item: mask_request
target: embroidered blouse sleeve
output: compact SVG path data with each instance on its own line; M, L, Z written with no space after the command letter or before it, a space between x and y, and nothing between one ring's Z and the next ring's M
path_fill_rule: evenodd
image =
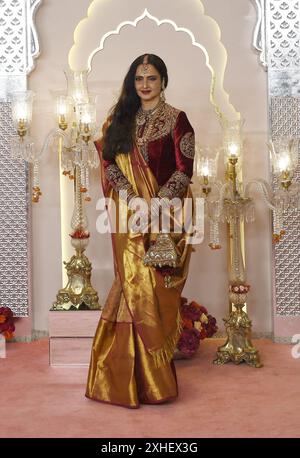
M136 197L136 195L131 184L122 172L114 160L106 160L102 158L102 164L104 172L105 178L111 186L116 192L127 191L127 197L126 201L128 202L132 197ZM100 156L102 155L103 141L103 137L95 142L96 147ZM121 193L120 195L121 199L122 197Z
M190 182L193 172L193 166L195 151L195 140L194 131L185 113L183 112L179 112L173 132L173 136L175 148L176 169L169 179L160 189L158 193L159 198L166 197L170 199L177 197L181 198L183 197Z

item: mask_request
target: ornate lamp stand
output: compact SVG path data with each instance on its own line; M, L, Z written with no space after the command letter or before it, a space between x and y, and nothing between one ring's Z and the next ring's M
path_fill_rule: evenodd
M243 229L244 221L253 203L251 198L241 196L238 190L236 167L238 161L238 157L229 157L228 162L228 176L231 181L231 192L223 201L223 206L229 226L230 254L229 300L231 307L230 317L224 320L227 336L226 343L218 348L217 356L214 362L217 364L223 364L229 361L232 361L237 364L243 361L255 367L261 367L258 351L253 346L251 340L251 322L245 309L247 296L250 287L246 284L245 263L243 256L243 241L241 237Z
M101 310L97 293L91 284L92 264L84 253L88 245L90 234L88 230L88 220L85 212L84 201L90 201L89 190L89 175L90 169L99 167L98 154L93 143L93 137L97 129L96 122L96 106L87 90L87 72L75 72L67 71L68 94L56 94L56 116L58 127L49 133L44 144L44 150L54 146L58 149L63 176L67 177L74 182L74 208L71 223L71 244L75 249L75 253L68 262L64 262L68 278L67 285L59 291L51 310L77 310L82 309Z
M250 287L246 281L244 250L242 235L244 231L244 223L254 221L254 202L250 195L250 189L253 185L257 186L266 204L273 213L273 240L276 244L282 237L284 233L282 222L284 212L291 208L296 208L299 203L299 185L292 180L297 167L298 153L298 142L284 138L275 143L271 142L269 146L272 157L273 171L278 185L274 193L268 183L261 179L256 179L243 186L237 177L242 172L238 168L242 153L241 122L231 125L227 125L224 134L223 150L226 156L226 183L216 182L216 170L217 154L213 159L210 155L198 154L196 162L196 170L206 201L207 212L210 224L210 239L209 246L213 249L221 248L219 237L219 222L228 222L229 234L229 294L230 312L229 317L224 320L227 337L225 344L219 347L214 364L223 364L231 361L238 365L243 361L252 366L258 368L262 366L258 351L251 343L251 322L245 309Z
M79 166L75 167L75 183L74 190L75 206L71 225L74 231L71 235L71 243L75 250L76 254L71 257L70 261L64 263L67 272L68 280L66 287L58 291L56 301L53 305L52 310L86 309L95 310L101 309L99 302L97 293L91 284L91 280L92 264L84 253L89 241L89 234L86 230L87 226L87 219L85 215L84 210L81 190L82 186L80 177L81 175Z

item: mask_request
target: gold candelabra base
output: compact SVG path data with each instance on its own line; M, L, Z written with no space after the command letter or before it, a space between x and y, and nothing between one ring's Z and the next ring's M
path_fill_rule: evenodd
M92 266L89 260L83 253L84 249L76 249L76 256L74 254L69 262L64 262L68 277L68 281L66 287L62 289L60 289L56 297L56 302L54 302L51 310L102 310L97 293L91 284L91 276Z
M251 338L251 322L246 312L243 310L244 304L235 304L236 310L232 311L228 319L224 319L226 329L227 337L226 343L218 348L217 356L213 363L220 365L231 361L236 364L244 362L253 367L258 368L263 366L260 359L258 350L252 345Z

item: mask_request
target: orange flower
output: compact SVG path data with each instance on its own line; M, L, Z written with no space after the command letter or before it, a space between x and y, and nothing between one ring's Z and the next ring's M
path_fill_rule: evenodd
M192 301L191 300L190 305L198 309L202 308L201 307L200 304L196 303L198 302Z
M3 331L3 334L6 340L8 340L12 338L13 338L13 333L9 331L5 331L4 333Z
M0 315L0 323L5 323L6 319L6 316L4 315Z
M192 320L191 320L184 318L183 319L183 327L187 329L193 329L193 324Z

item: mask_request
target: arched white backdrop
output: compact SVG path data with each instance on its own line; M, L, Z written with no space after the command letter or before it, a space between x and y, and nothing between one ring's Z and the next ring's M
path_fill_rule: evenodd
M36 70L30 75L29 85L37 94L33 130L33 135L39 146L53 125L51 90L63 89L65 85L63 70L69 63L73 69L87 68L93 62L89 78L90 90L98 93L98 114L100 123L118 95L122 80L132 60L143 52L153 52L161 56L168 66L170 82L166 95L168 102L185 110L196 131L197 141L203 145L217 146L221 139L221 128L210 100L212 67L216 77L215 99L222 112L231 119L241 115L245 120L245 178L250 179L257 176L268 179L268 161L265 143L267 138L267 100L266 75L258 63L257 57L251 48L252 35L256 19L255 9L249 0L150 0L146 1L96 0L61 1L47 0L38 12L37 23L42 51ZM60 197L58 161L57 157L49 155L41 163L42 200L33 210L33 266L34 289L33 293L34 329L46 332L48 311L62 282L61 273ZM258 197L256 209L256 222L246 227L246 253L248 281L252 285L248 308L255 333L269 335L271 331L271 234L269 214ZM207 240L196 248L190 267L190 274L184 292L185 297L201 302L217 319L222 329L222 319L227 313L227 254L225 226L222 236L223 250L213 253L207 246ZM92 238L87 253L93 265L93 283L103 304L113 279L113 267L109 234L101 235L96 232L96 202L101 195L99 171L93 173L91 183L93 201L87 206ZM72 209L72 185L66 181L67 191L63 204L67 222ZM97 47L101 48L91 62L90 56ZM71 255L73 250L66 248L63 257ZM207 53L194 43L204 46ZM101 37L107 37L101 47ZM68 240L68 230L63 238ZM224 93L222 88L224 75Z

